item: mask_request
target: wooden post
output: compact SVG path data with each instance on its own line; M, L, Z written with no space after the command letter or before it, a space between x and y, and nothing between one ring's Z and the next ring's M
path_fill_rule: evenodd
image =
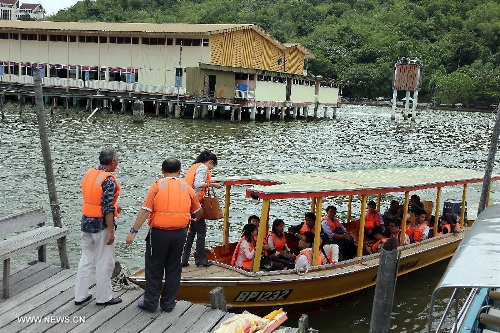
M308 317L306 314L302 314L298 322L298 333L309 333L308 321Z
M440 213L441 199L441 195L442 191L440 190L443 188L439 187L437 189L436 202L436 206L435 213L434 218L435 216L434 225L434 235L438 234L437 233L439 223Z
M497 113L496 119L493 127L490 146L486 165L485 174L483 180L482 188L478 210L477 216L486 208L487 199L489 195L489 191L491 180L491 176L493 169L498 143L500 131L500 102L496 109Z
M284 120L285 116L285 112L286 108L287 107L283 106L280 109L280 119L283 120Z
M180 118L181 112L181 108L180 104L176 104L175 107L174 116L176 119Z
M20 94L19 97L19 116L22 116L24 103L24 96L23 98Z
M121 113L124 113L125 111L125 101L123 98L121 101L122 105L121 103Z
M227 311L227 306L223 288L221 287L216 287L210 291L210 295L211 307L212 309L216 309L224 311Z
M306 121L308 118L308 111L309 111L308 107L303 107L303 111L305 119Z
M50 114L53 115L54 106L53 97L51 99Z
M409 195L409 191L406 191L405 194L405 199L403 209L403 215L401 223L402 235L403 235L403 237L406 232L407 223L408 213Z
M397 241L394 237L385 242L381 250L374 297L373 302L369 333L384 333L389 332L391 314L394 296L399 261L397 247ZM387 246L392 249L387 250Z
M256 248L255 249L255 253L262 253L263 245L264 238L268 231L266 227L268 223L269 218L270 200L268 199L264 199L262 205L261 215L258 233L257 240ZM252 272L258 272L260 268L261 255L254 256Z
M333 107L332 118L334 120L336 120L336 114L337 108L335 107Z
M33 70L34 78L34 82L35 100L38 124L43 158L48 189L50 204L54 225L57 227L62 227L60 206L58 202L51 155L50 148L46 126L46 121L43 101L42 86L42 81L38 70ZM69 263L66 248L66 236L57 240L58 247L61 265L62 268L69 268Z
M233 121L234 121L234 114L235 110L234 107L231 107L231 111L229 112L231 112L230 116L230 120Z
M1 118L2 120L6 118L4 112L4 95L3 91L0 95L0 108Z
M241 121L242 119L242 107L239 107L238 110L238 121Z
M65 97L64 101L65 105L65 113L66 117L69 117L69 102L68 97Z
M108 104L109 106L110 113L113 113L113 100L109 100Z
M159 111L160 103L157 101L155 101L155 114L158 118L159 114Z
M224 208L223 237L223 245L225 246L225 250L228 251L229 249L229 233L230 225L229 218L230 198L230 194L231 186L229 185L230 186L225 186L225 203Z

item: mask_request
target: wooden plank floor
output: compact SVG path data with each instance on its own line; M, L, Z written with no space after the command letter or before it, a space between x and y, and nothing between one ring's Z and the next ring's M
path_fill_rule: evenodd
M128 333L143 332L164 332L181 333L185 332L196 333L211 332L219 327L220 323L234 315L234 314L179 300L171 314L159 310L154 313L143 311L137 307L137 302L142 296L142 289L124 289L113 295L122 297L123 302L119 304L110 306L97 306L94 299L82 306L75 306L74 301L74 286L76 273L73 269L65 270L42 262L35 265L13 271L10 280L10 287L11 297L7 299L0 299L0 333L27 332L106 332L124 332ZM281 333L296 333L298 328L290 328L282 327L274 331Z

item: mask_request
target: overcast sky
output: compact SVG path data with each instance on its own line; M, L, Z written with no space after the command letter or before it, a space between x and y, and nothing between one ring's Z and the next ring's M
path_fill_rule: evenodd
M41 3L41 4L46 11L47 15L51 15L56 13L57 11L71 6L80 0L33 0L25 1L21 0L20 3L21 4L25 2L30 3Z

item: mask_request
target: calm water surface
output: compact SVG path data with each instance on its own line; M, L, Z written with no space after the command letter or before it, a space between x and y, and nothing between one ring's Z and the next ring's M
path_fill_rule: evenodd
M88 114L74 111L66 118L63 111L47 117L49 136L58 196L62 211L63 224L72 231L68 239L68 249L71 268L76 268L80 254L79 221L81 213L80 182L85 170L98 164L98 153L105 146L116 146L120 155L120 163L115 173L122 186L121 204L125 210L118 219L116 255L132 272L142 267L146 228L141 229L133 246L125 246L126 235L151 183L160 176L161 161L170 156L180 158L185 171L201 150L208 148L217 154L219 163L213 172L214 176L249 175L259 173L281 173L330 171L395 167L433 166L461 167L484 171L489 146L490 134L495 118L495 114L423 110L414 122L399 117L394 121L390 121L390 108L345 106L337 111L337 119L255 122L241 122L177 119L148 117L144 124L133 124L130 115L97 114L87 123ZM36 206L42 206L50 213L44 169L35 114L28 108L21 117L12 105L7 110L7 119L0 122L0 216L4 216ZM399 279L394 304L391 332L424 332L431 293L446 267L445 262L422 271ZM352 301L310 316L310 325L322 332L368 332L373 295L372 289L358 295ZM238 240L241 228L250 214L260 214L260 206L250 199L244 198L244 188L235 188L231 209L231 240ZM311 205L306 200L272 203L270 219L283 218L287 224L298 224ZM468 186L469 217L475 217L481 185ZM207 238L212 245L220 242L222 227L221 222L211 222ZM347 201L341 199L325 199L324 205L336 204L342 216L347 211ZM442 190L444 198L460 199L462 188ZM435 191L419 191L422 200L435 200ZM58 265L58 254L52 248L49 259ZM393 196L383 196L383 207L387 206ZM21 265L26 261L18 260L14 265ZM491 197L495 202L498 196L495 192ZM295 319L286 324L294 325Z

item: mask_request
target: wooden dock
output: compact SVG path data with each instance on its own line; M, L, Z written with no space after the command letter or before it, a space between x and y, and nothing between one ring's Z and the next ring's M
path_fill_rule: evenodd
M235 315L234 314L204 306L183 301L178 301L176 306L172 312L168 313L158 310L154 313L143 311L137 307L137 301L142 297L143 289L124 289L113 294L122 298L123 302L119 304L110 306L97 306L94 299L81 306L74 305L74 287L76 272L72 269L64 269L42 262L37 264L13 271L10 277L10 299L0 299L0 333L27 332L138 332L173 332L177 333L190 332L194 333L211 332L218 328L221 322ZM294 333L298 332L297 328L280 327L273 332Z

